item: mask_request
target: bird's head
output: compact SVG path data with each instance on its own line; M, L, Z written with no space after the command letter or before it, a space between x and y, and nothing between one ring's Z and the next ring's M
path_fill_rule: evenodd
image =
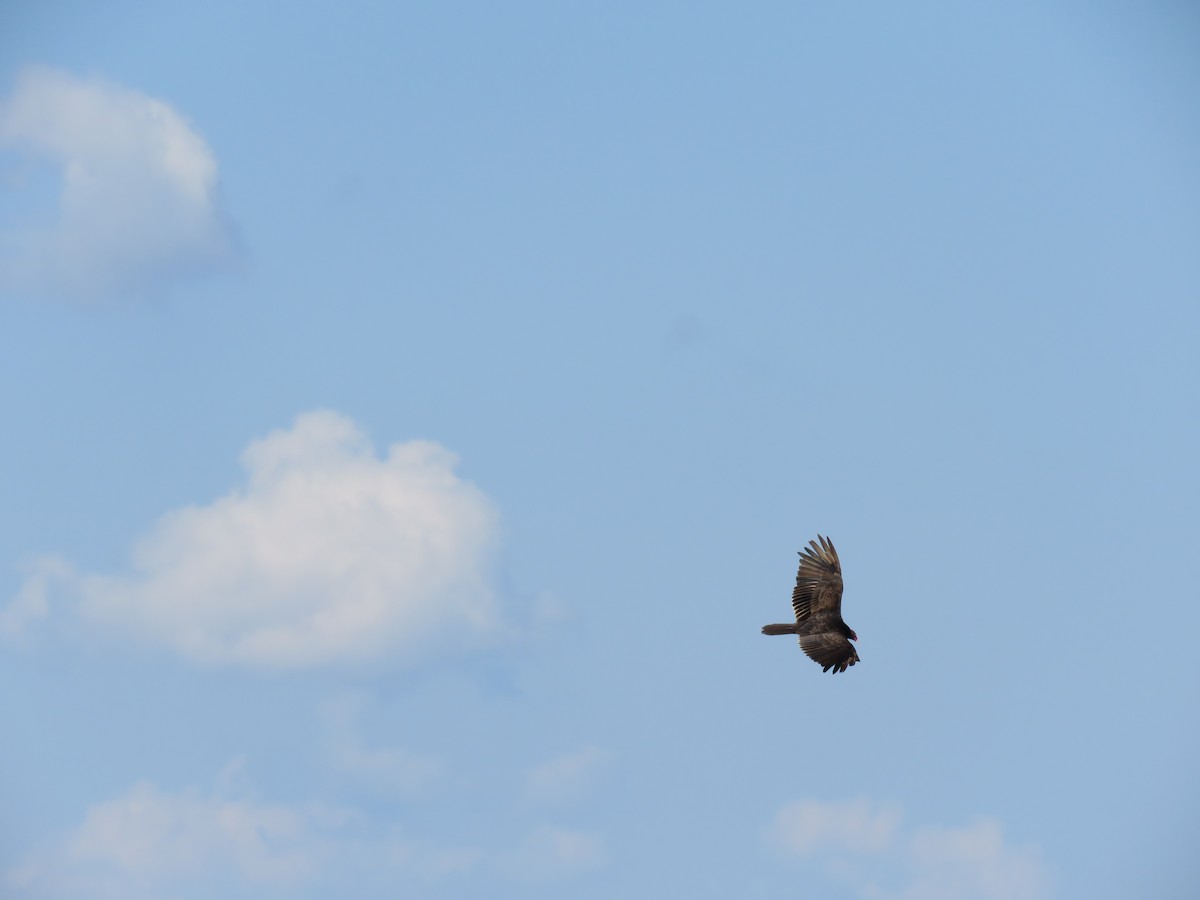
M849 639L853 641L857 641L858 637L856 633L851 628L848 635Z

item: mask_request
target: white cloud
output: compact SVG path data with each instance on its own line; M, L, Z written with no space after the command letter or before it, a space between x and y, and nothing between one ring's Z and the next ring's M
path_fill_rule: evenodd
M375 859L384 861L392 870L394 876L406 875L419 881L429 883L454 878L468 877L484 868L488 860L488 854L476 847L444 844L422 839L415 839L401 833L394 833L385 840L380 848L369 848L369 852Z
M207 144L170 105L134 90L37 65L23 71L11 96L0 105L0 150L14 150L51 165L62 172L57 221L47 227L31 224L0 236L0 287L88 299L159 287L177 277L226 265L234 256L233 240L217 204L217 163Z
M452 879L478 880L485 888L484 893L494 889L497 880L508 882L560 882L583 876L604 866L608 858L603 839L597 833L541 823L518 835L505 835L506 840L516 840L507 846L486 848L475 846L446 844L394 834L385 840L380 848L370 847L369 852L376 861L384 860L390 868L392 880L405 876L427 883Z
M957 900L961 898L980 898L984 900L1031 900L1046 896L1048 881L1038 853L1028 848L1013 848L1005 844L1000 823L992 819L984 819L962 828L922 828L915 832L907 848L915 874L914 881L900 896L909 900Z
M190 897L237 884L266 890L285 889L313 877L333 848L332 837L352 819L352 814L340 810L282 805L230 794L219 785L214 789L189 788L173 793L142 781L115 799L101 803L88 810L81 825L63 839L31 854L21 865L4 873L3 881L12 895L105 898L174 897L177 890Z
M18 592L8 606L0 610L0 639L12 640L25 631L31 623L48 616L50 611L48 597L50 586L55 582L71 577L71 567L60 559L53 557L43 557L28 567L28 572Z
M603 841L593 833L556 826L540 826L531 831L515 849L497 856L501 870L512 877L534 881L556 881L575 876L601 867L607 861Z
M169 648L196 662L286 668L385 660L393 664L411 663L438 652L494 640L505 629L487 576L496 538L496 516L486 496L454 473L455 457L435 442L415 441L392 445L382 460L352 420L331 411L300 415L293 427L252 442L241 457L248 476L245 485L205 506L181 508L167 514L134 543L130 573L121 575L69 574L58 586L77 599L76 613L88 624ZM9 630L37 614L45 572L32 576L5 615Z
M357 695L343 695L323 703L320 713L325 730L325 744L333 768L352 781L378 793L405 795L417 793L441 779L445 768L441 760L429 755L417 753L396 745L379 746L368 743L361 734L361 721L367 705L365 698Z
M432 840L407 834L402 824L387 826L360 809L309 803L282 803L263 799L248 781L240 760L234 760L206 787L190 786L173 792L144 781L86 811L79 826L27 854L20 864L0 873L0 892L4 897L67 900L172 900L214 897L328 896L344 895L346 884L382 886L381 896L406 895L413 886L444 882L475 883L485 895L498 882L555 882L583 875L603 865L607 856L599 835L554 825L538 825L514 834L496 828L497 846L483 846Z
M887 848L892 842L899 823L899 814L893 810L873 811L865 800L860 799L842 803L823 803L809 800L797 802L784 807L777 815L774 827L774 838L782 845L796 855L809 855L825 849L844 850L859 853L878 853Z
M526 801L541 805L568 803L575 800L590 789L609 760L609 753L591 745L548 760L531 769L526 776L523 794Z
M872 900L1041 900L1049 895L1049 877L1036 849L1006 844L1000 824L988 818L959 828L927 827L903 830L900 815L895 810L875 809L862 799L829 803L808 800L790 804L779 811L767 833L770 841L792 856L818 859L828 878L845 883L860 896Z

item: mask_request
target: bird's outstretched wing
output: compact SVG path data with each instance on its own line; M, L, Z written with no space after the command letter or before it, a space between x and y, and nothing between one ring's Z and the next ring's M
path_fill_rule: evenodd
M813 540L800 554L800 561L792 601L797 623L803 622L813 616L831 612L840 619L840 613L843 585L840 562L834 546L828 538L818 535L819 543Z
M845 672L847 668L859 661L858 654L849 640L839 633L831 631L805 634L800 636L799 643L804 653L823 667L823 672L828 671L832 668L834 672Z

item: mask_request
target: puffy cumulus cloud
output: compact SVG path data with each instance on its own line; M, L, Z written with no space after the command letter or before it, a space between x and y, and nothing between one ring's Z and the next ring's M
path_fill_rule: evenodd
M488 576L497 530L497 516L485 495L455 474L455 457L433 441L394 443L381 460L355 422L333 411L302 414L291 427L252 442L242 454L246 483L208 505L183 508L166 514L134 543L130 573L116 575L80 574L43 564L22 588L2 620L9 631L25 626L46 608L46 583L78 600L75 609L84 623L165 646L199 663L291 668L382 660L402 664L450 649L494 640L505 628Z
M57 218L52 224L31 224L0 235L0 286L16 290L89 299L156 289L178 277L226 266L236 256L230 229L217 204L217 163L207 144L169 104L134 90L40 66L23 71L10 98L0 104L0 150L17 151L62 172ZM9 183L22 181L10 165Z
M850 887L859 896L873 900L1039 900L1049 896L1049 877L1039 854L1034 848L1013 846L1005 841L1000 823L987 818L958 828L928 827L904 829L898 811L876 808L862 799L845 802L800 801L781 808L767 832L770 841L789 855L819 859L827 877Z

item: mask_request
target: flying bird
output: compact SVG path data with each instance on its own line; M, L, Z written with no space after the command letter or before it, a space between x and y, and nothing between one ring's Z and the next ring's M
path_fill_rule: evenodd
M795 624L773 624L764 626L761 632L768 635L797 634L802 650L826 671L843 672L860 660L851 641L857 641L856 633L841 618L841 600L843 588L840 562L832 541L818 534L819 542L813 541L802 551L792 601L796 620Z

